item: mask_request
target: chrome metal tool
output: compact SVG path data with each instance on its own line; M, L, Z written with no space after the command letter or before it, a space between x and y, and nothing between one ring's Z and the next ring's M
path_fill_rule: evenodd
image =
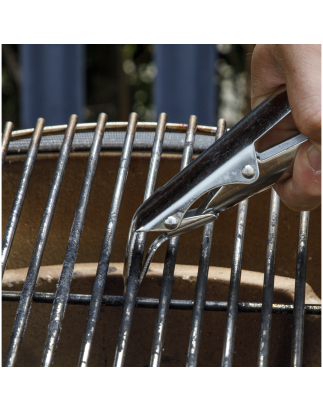
M291 175L293 161L299 146L307 140L306 136L299 134L286 140L286 136L280 131L279 123L291 113L286 91L264 102L252 111L199 156L165 185L156 190L139 208L134 215L129 232L124 270L124 278L126 286L131 264L134 246L137 233L154 231L163 233L150 245L139 279L139 285L147 272L152 258L158 247L169 238L179 235L208 223L218 218L219 213L268 188ZM190 208L206 193L205 199L195 208Z

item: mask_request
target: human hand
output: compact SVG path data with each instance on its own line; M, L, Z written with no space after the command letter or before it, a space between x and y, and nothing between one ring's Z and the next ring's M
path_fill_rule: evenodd
M251 67L251 105L253 109L269 97L286 89L292 114L281 124L284 133L289 136L296 135L297 129L310 140L302 144L296 155L292 176L286 180L275 184L274 188L285 204L293 210L298 211L312 210L321 204L321 45L257 45L253 53Z

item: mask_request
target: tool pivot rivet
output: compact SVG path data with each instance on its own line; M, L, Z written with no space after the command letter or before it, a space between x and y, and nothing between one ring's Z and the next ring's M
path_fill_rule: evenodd
M250 178L254 177L255 173L255 169L250 165L246 165L242 170L242 175L246 178L250 179Z
M165 227L169 229L175 229L177 227L179 220L174 216L169 216L164 222Z

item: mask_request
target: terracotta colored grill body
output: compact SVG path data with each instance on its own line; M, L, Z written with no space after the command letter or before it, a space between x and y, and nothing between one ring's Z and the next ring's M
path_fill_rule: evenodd
M219 219L193 231L171 239L158 250L143 283L138 287L142 259L154 234L141 233L136 243L127 287L125 293L122 274L128 230L133 214L143 201L225 133L226 123L221 119L216 127L198 126L196 117L191 115L187 125L167 123L167 114L160 114L157 123L139 123L135 112L130 115L128 123L108 123L107 115L102 113L95 124L77 124L77 116L72 115L66 126L46 127L43 119L38 119L34 129L14 131L12 122L4 127L2 151L3 195L2 199L3 237L2 245L3 305L3 365L8 366L233 366L320 366L320 253L320 211L295 213L285 207L273 189L265 191L220 214Z

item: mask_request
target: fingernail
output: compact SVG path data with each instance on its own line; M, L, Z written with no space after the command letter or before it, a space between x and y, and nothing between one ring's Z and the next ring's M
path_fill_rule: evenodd
M312 145L307 152L307 155L309 163L312 169L317 172L321 172L321 152L313 145Z

